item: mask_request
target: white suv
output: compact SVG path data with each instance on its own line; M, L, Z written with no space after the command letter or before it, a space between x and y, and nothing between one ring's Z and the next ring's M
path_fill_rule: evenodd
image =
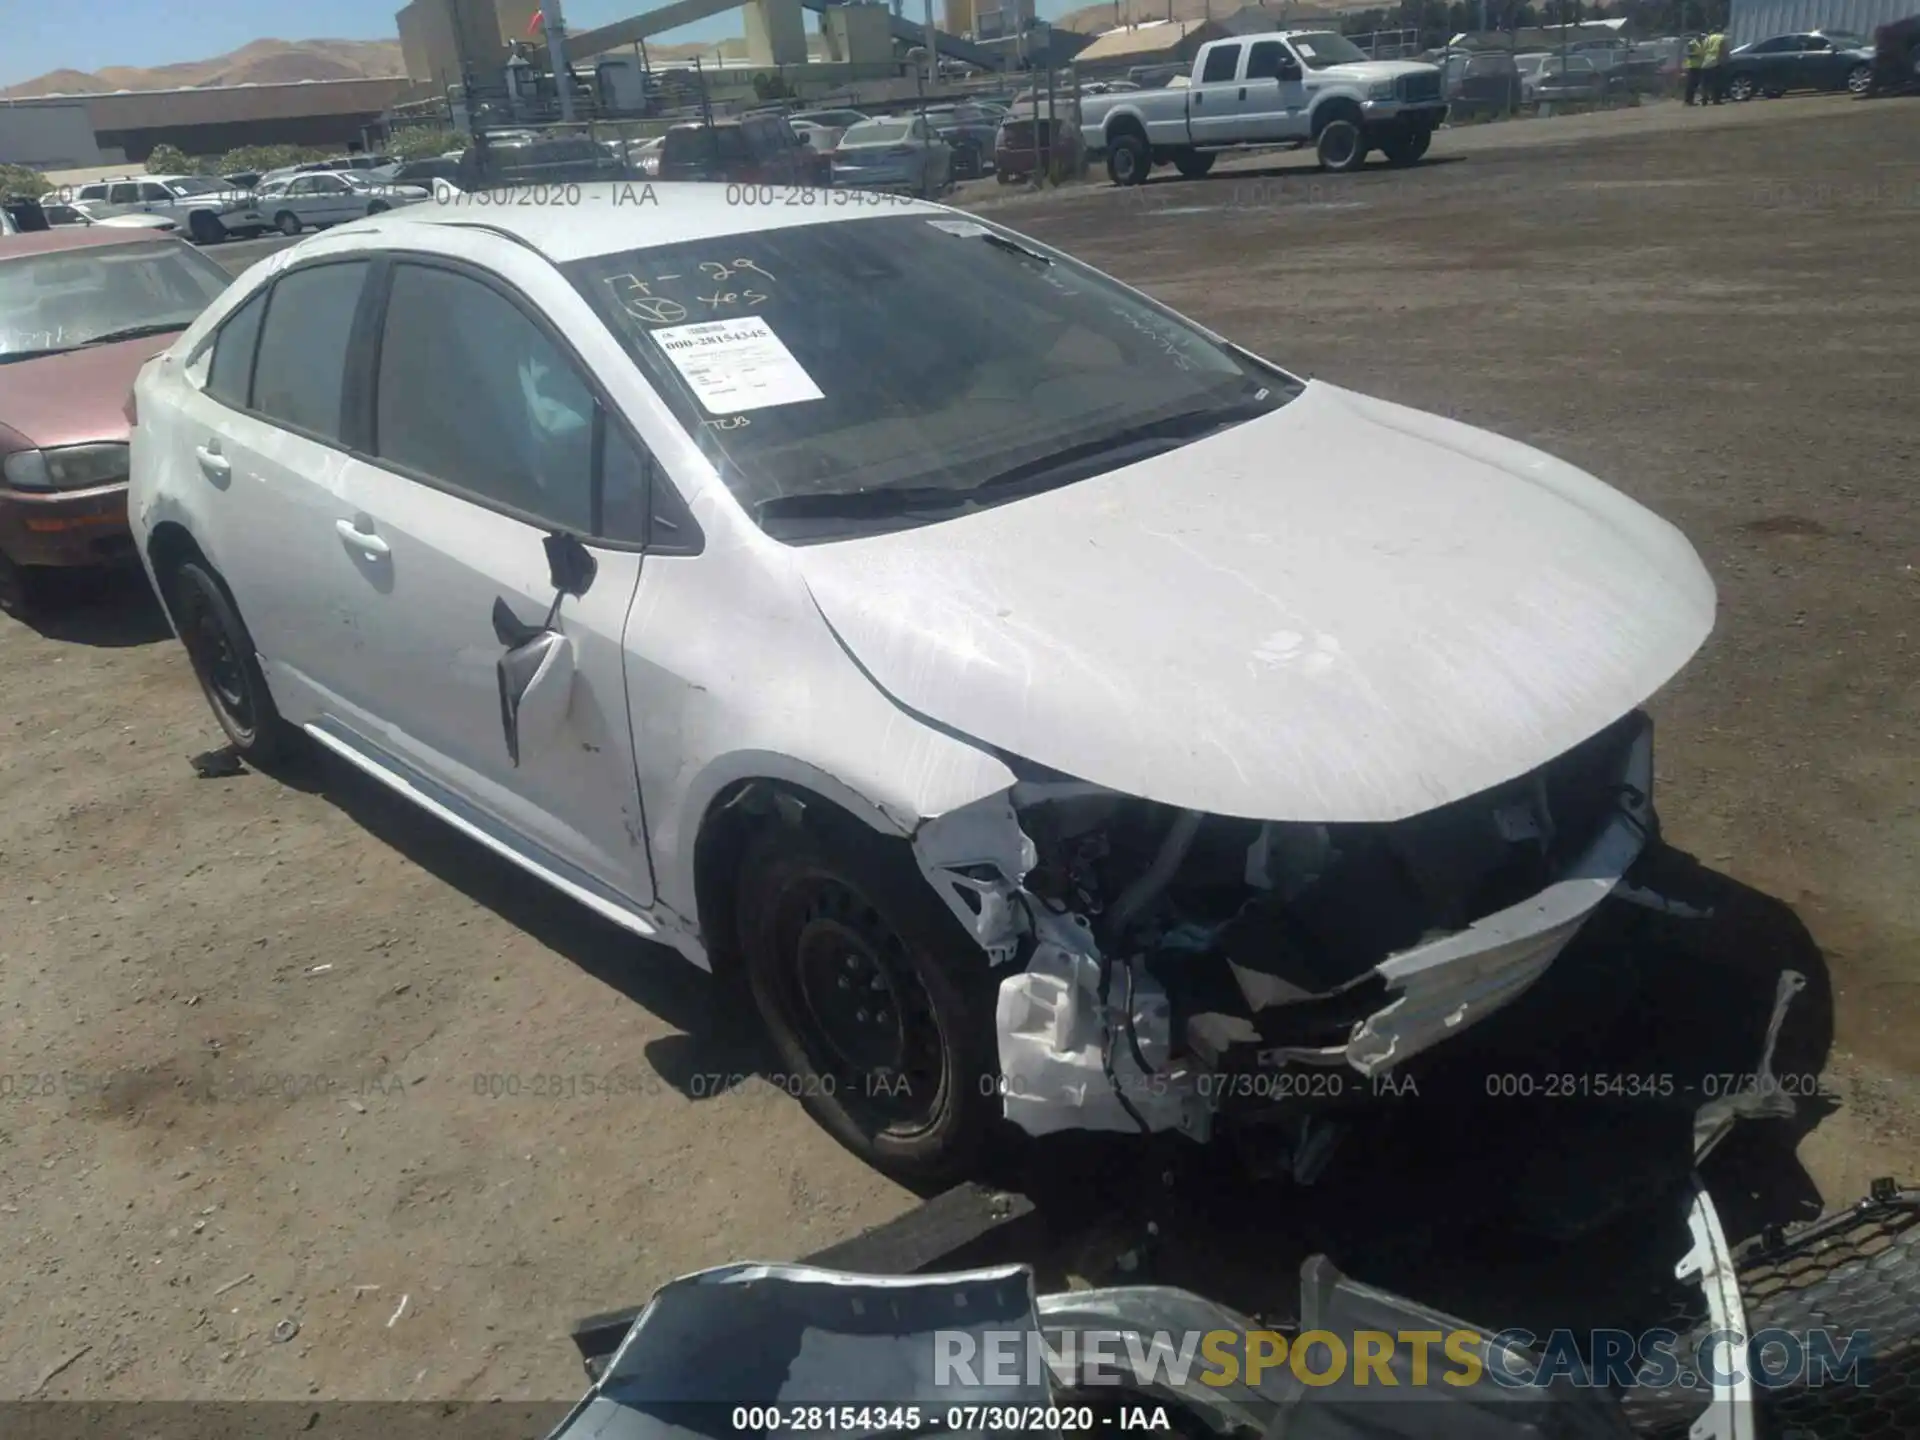
M94 218L141 213L174 219L196 243L210 244L234 235L261 234L271 225L258 214L251 193L237 189L225 181L208 177L148 175L93 182L59 193L58 198L76 206Z
M1008 230L929 204L739 207L714 185L581 186L573 206L422 206L344 225L257 263L137 380L129 508L138 547L220 723L243 754L266 763L293 741L317 744L618 925L746 982L792 1092L849 1147L901 1175L951 1176L1000 1112L1033 1134L1071 1128L1211 1134L1345 1100L1526 990L1622 879L1653 833L1650 726L1636 707L1685 663L1713 626L1715 589L1689 543L1666 522L1564 462L1487 432L1288 374L1095 270Z

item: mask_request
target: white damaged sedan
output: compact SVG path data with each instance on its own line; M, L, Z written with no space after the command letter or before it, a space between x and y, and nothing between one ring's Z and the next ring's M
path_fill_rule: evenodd
M909 202L729 206L721 186L585 187L577 207L423 206L340 227L257 264L138 378L129 513L142 556L221 725L252 759L315 742L612 921L744 983L775 1044L783 1082L839 1140L897 1175L954 1175L1001 1114L1033 1134L1074 1128L1215 1135L1236 1121L1235 1096L1348 1094L1477 1022L1532 984L1623 878L1654 832L1647 698L1683 666L1713 628L1716 592L1693 548L1670 524L1570 465L1492 434L1290 374L1052 248L938 206Z

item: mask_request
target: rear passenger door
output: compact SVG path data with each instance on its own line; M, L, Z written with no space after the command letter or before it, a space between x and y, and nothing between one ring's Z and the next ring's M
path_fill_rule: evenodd
M1224 144L1236 137L1241 123L1239 111L1241 85L1239 75L1243 46L1238 42L1214 42L1206 53L1199 80L1188 89L1189 134L1194 144Z
M195 508L200 542L235 594L283 715L297 725L317 718L328 686L354 685L355 657L364 644L357 615L338 608L339 571L351 569L334 529L347 459L344 437L345 376L355 321L371 266L367 260L345 257L290 268L228 317L186 369L188 389L181 407L197 483L210 492Z
M626 699L623 637L640 570L650 463L565 342L527 301L489 272L451 259L403 255L384 265L384 306L369 324L375 350L359 456L345 466L334 509L336 609L355 617L350 686L340 685L335 740L409 782L572 887L589 902L644 907L653 897ZM499 626L544 627L551 612L569 674L511 727L504 709L499 662L520 645ZM558 532L591 542L597 572L586 594L556 602L544 541Z

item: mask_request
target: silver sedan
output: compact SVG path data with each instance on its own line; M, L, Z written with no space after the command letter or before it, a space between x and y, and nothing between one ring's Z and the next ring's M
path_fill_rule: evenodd
M951 148L920 116L871 119L852 125L841 136L832 160L832 183L837 186L907 192L927 199L945 193L951 186Z

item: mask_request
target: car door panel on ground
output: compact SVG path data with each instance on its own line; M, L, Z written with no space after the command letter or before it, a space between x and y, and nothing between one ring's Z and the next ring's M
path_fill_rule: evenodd
M551 627L573 642L574 674L564 722L554 735L509 754L496 666L506 650L492 618L498 600L524 625L542 626L555 600L543 541L552 531L591 536L596 454L605 456L606 524L639 536L645 469L635 446L600 406L573 357L501 290L470 271L404 260L393 266L374 370L369 457L347 462L335 520L353 532L326 540L357 552L340 608L356 614L367 643L340 659L374 701L355 705L339 687L339 719L357 735L539 850L540 863L636 906L651 902L652 886L627 707L622 637L641 569L638 548L595 548L596 575L586 592L560 603Z

